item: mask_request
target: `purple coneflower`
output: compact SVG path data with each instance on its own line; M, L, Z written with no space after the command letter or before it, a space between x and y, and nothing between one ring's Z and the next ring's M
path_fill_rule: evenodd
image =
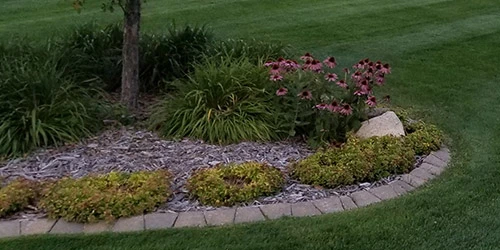
M341 108L338 103L338 102L334 100L333 102L332 100L332 103L328 105L327 109L332 112L339 112Z
M309 67L310 70L312 71L319 72L317 73L321 72L322 67L322 63L321 62L317 60L313 60L311 63L311 65Z
M362 78L362 73L359 71L354 72L351 76L351 78L357 81L360 81Z
M324 103L320 103L320 104L315 105L315 109L316 108L319 110L324 110L328 108L328 105Z
M288 90L286 88L282 87L280 88L276 91L276 95L279 96L283 96L287 94L288 92Z
M337 64L336 61L335 57L330 57L326 58L323 62L326 66L327 64L327 67L332 68L336 67Z
M342 88L346 89L348 88L348 84L344 81L346 80L341 80L336 83L336 84Z
M390 74L391 72L390 66L389 64L385 64L381 67L380 71L381 73L386 74Z
M299 58L302 60L305 61L310 61L314 60L313 56L309 53L307 53Z
M376 97L374 96L369 96L367 100L364 102L371 107L375 107L376 105Z
M339 112L341 114L347 116L352 114L353 112L352 108L349 104L345 103L343 103L341 108Z
M338 77L335 73L329 73L325 75L325 79L329 82L335 81L339 78Z
M301 98L300 99L310 100L312 99L312 95L310 91L308 90L304 90L297 95L297 96Z
M280 66L281 65L276 64L272 65L272 66L270 70L270 73L274 75L277 75L281 73L282 69Z
M309 70L312 63L312 60L306 60L302 67L303 70Z
M272 61L268 61L263 65L266 67L272 66L276 64L277 63Z
M275 81L281 81L283 78L283 76L278 74L274 74L270 76L270 80Z
M383 85L385 82L385 75L382 73L378 74L376 76L376 83L379 85Z
M349 72L351 71L347 68L343 68L343 72L347 74L351 73Z

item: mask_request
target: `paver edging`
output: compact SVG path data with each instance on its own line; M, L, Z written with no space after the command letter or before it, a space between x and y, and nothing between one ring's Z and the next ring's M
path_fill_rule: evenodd
M293 211L299 207L305 211L311 211L311 214L304 213L298 216L312 216L327 213L344 211L366 206L382 201L395 198L413 190L440 175L444 169L448 166L451 159L450 151L446 146L442 146L438 151L432 152L424 159L422 164L407 174L402 175L401 178L384 185L371 189L367 189L353 193L347 196L334 196L307 202L301 205L298 203L293 204L287 203L281 203L250 207L219 208L215 210L226 210L235 212L219 213L222 214L232 216L232 218L216 218L229 223L221 223L225 225L234 224L245 222L250 222L270 220L279 218L283 216L294 216ZM156 225L153 227L149 227L146 217L155 216L155 213L141 215L134 217L120 219L108 227L100 226L97 232L102 231L145 231L143 230L189 226L195 226L202 227L218 223L208 223L206 216L206 212L213 214L216 212L204 211L190 212L171 213L176 218L169 218L164 227ZM81 224L81 226L75 223L66 223L61 221L42 218L28 221L24 219L7 221L0 221L0 238L21 236L31 234L47 234L52 232L57 224L67 226L72 230L66 233L88 233L86 229L87 225ZM328 203L320 203L324 200L331 199L338 199L339 201L331 204L337 207L329 209L326 207ZM34 225L40 224L42 228L34 230L34 232L27 231L27 224ZM194 218L194 222L183 225L177 224L184 224L183 220L191 220L190 215L195 215L199 218ZM18 232L14 229L6 228L15 226L18 222ZM271 210L275 209L273 216L269 216ZM124 224L130 224L132 228L126 228ZM117 228L122 224L124 228ZM394 192L390 191L389 186ZM59 231L56 233L65 233Z

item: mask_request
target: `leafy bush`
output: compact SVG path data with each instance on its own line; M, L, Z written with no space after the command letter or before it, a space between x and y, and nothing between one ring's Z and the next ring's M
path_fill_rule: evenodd
M405 128L407 135L405 138L405 142L414 150L417 155L426 155L433 151L438 150L442 144L443 138L442 132L435 126L430 124L427 124L421 121L417 121L412 123L408 123Z
M200 200L200 202L206 205L219 206L229 206L241 202L250 201L260 196L269 195L278 191L284 183L284 179L282 173L277 169L261 163L253 162L249 162L241 164L221 165L212 168L199 170L190 177L187 182L187 188L192 195Z
M44 191L40 202L40 206L45 209L48 215L52 218L56 218L61 217L68 221L83 222L94 222L100 220L104 220L111 221L117 218L136 215L151 211L159 204L166 201L171 192L170 187L171 174L166 171L155 171L153 172L138 172L130 174L113 172L107 175L95 176L89 176L78 179L64 178L48 186Z
M37 197L38 192L37 187L35 182L23 179L19 179L12 182L6 186L0 188L0 218L4 217L8 215L22 210L28 206L32 204Z
M185 78L187 74L193 70L193 64L198 63L211 45L213 35L205 26L197 27L192 27L188 25L178 30L175 25L170 27L166 35L146 34L142 36L141 43L141 53L140 66L141 81L143 90L148 92L155 91L162 88L161 83L164 81L170 81L179 78Z
M304 64L300 65L295 61L280 58L276 61L272 61L265 64L269 68L270 80L278 84L272 92L276 91L274 97L274 106L277 110L276 119L278 130L284 136L294 136L299 135L308 137L311 146L317 146L334 141L345 141L347 132L358 129L361 125L360 121L366 119L366 108L376 106L376 99L373 92L375 87L385 84L385 75L390 74L390 66L379 61L373 62L368 59L362 60L353 66L353 74L346 68L338 75L330 71L338 65L334 57L329 57L322 61L317 60L309 54L300 57Z
M285 57L289 55L289 47L280 42L265 42L254 39L248 40L228 39L228 40L216 42L210 49L208 53L211 56L215 58L223 57L236 59L247 58L252 64L259 65L270 60L276 60L281 57Z
M67 77L57 67L57 58L40 58L28 53L28 55L13 58L8 56L0 57L0 155L14 156L25 153L36 147L58 144L69 141L75 141L90 134L99 127L100 122L99 118L101 113L105 113L104 107L92 97L100 92L95 89L85 89L75 84L72 79Z
M211 143L231 143L249 140L269 140L275 136L273 125L273 113L266 103L268 96L265 92L265 88L268 84L266 71L262 67L254 65L245 59L234 60L223 58L217 61L206 59L204 64L196 65L193 75L184 81L179 81L174 85L178 88L178 92L175 96L167 98L154 109L151 119L151 128L157 130L164 136L178 138L189 137L201 139Z
M91 85L99 87L109 91L113 91L119 88L121 83L123 34L123 31L120 24L114 24L101 28L95 23L90 23L77 27L68 35L58 39L58 44L53 53L60 54L60 70L64 71L66 75L70 75L75 78L81 84L85 86Z
M334 188L343 185L350 185L358 182L373 181L394 174L404 173L410 170L413 165L415 153L401 138L387 136L381 137L375 137L364 140L360 140L352 136L350 136L347 142L340 148L331 148L318 152L313 155L290 166L291 175L304 183L314 185L318 185L330 188Z

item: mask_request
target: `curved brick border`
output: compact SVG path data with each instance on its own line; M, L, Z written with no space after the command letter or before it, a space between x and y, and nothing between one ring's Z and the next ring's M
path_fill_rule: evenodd
M169 213L154 213L128 218L122 218L111 224L102 223L90 224L69 223L63 220L38 219L29 221L25 220L17 220L0 222L0 238L36 234L88 233L138 231L153 229L188 227L216 226L275 219L285 216L311 216L348 210L365 206L402 195L422 185L427 181L436 177L446 168L450 160L450 150L443 146L439 151L433 152L425 158L421 166L415 169L408 174L402 175L400 180L396 180L388 184L374 188L355 192L347 196L336 196L323 199L292 204L286 203L273 204L254 207L240 207L193 212Z

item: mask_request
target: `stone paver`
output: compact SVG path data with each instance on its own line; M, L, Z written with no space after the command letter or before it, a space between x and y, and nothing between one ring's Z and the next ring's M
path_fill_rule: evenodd
M52 234L56 234L75 233L79 233L83 232L84 225L80 223L68 222L62 219L59 219L55 225L52 228L49 233Z
M368 190L368 192L369 192L377 197L382 200L386 200L394 198L398 196L398 195L392 187L388 185L384 185Z
M235 222L236 223L252 222L265 220L265 218L261 211L258 207L238 207L236 211Z
M263 214L269 219L276 219L285 216L291 216L291 204L287 203L278 203L276 204L270 204L261 206L260 208Z
M410 185L414 187L418 187L424 184L425 182L426 181L422 179L412 175L408 174L405 174L401 176L402 180L403 181Z
M335 212L342 211L344 210L340 199L337 195L332 197L313 201L313 204L323 213L331 213Z
M146 214L144 217L145 225L145 229L149 230L150 229L158 229L169 228L173 227L174 224L179 214L175 213L152 213L150 214Z
M351 197L345 196L340 196L340 199L342 203L344 210L349 210L357 208L357 206L354 202Z
M363 191L358 191L351 194L350 195L354 202L358 207L362 207L365 206L378 202L382 201L381 200L372 194L365 190L361 190Z
M0 222L0 238L7 237L19 236L20 234L20 221L18 220L14 220L12 221L4 221Z
M21 234L24 235L41 234L45 234L49 232L52 228L56 222L56 220L48 219L37 219L30 221L24 220L26 221L21 221Z
M438 158L444 162L447 163L449 163L450 159L450 155L449 150L441 149L435 152L433 152L430 154Z
M420 167L419 165L419 169L422 169L436 176L440 175L444 170L443 168L436 167L427 163L422 163Z
M417 177L426 181L430 180L436 177L427 171L421 168L417 168L413 170L409 173L409 174Z
M295 203L291 205L292 212L292 216L297 217L312 216L321 214L320 210L317 209L312 202L298 202L300 203Z
M402 181L398 180L397 180L388 184L388 186L392 187L395 192L399 195L402 195L414 189L415 188L406 183Z
M113 232L122 232L135 231L139 231L144 230L144 217L145 216L142 215L138 216L118 219L112 229Z
M92 223L84 224L83 228L83 232L86 233L96 233L107 232L111 231L114 224L112 223L100 222L98 223Z
M202 227L206 225L206 224L205 218L203 212L181 212L183 213L179 213L176 221L174 225L175 228L184 227Z
M444 168L447 166L447 163L433 155L429 155L424 159L423 163L427 163L433 165L437 167Z
M235 223L234 222L234 221L236 210L235 208L231 208L229 209L218 209L210 211L205 211L205 218L208 225L215 226L231 224Z

